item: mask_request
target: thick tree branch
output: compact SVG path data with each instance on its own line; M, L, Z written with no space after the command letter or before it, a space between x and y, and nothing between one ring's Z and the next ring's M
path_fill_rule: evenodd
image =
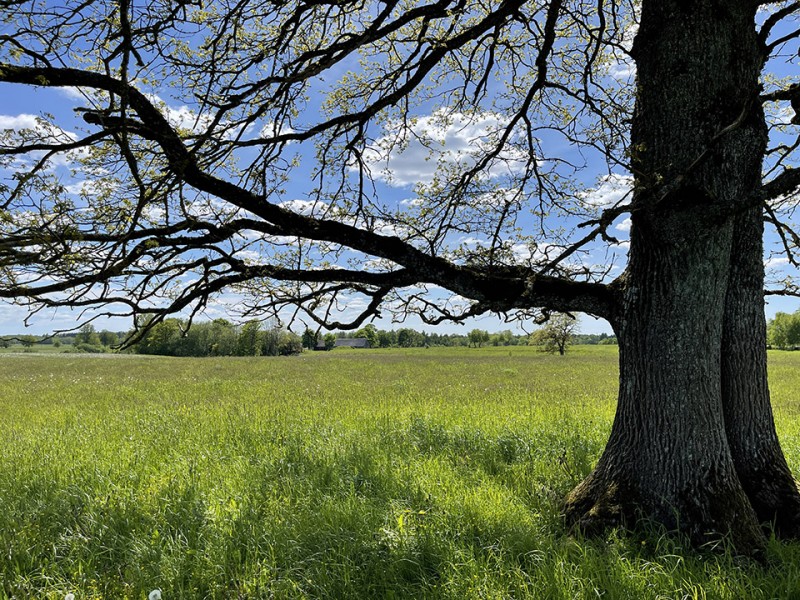
M792 196L800 191L800 169L787 168L784 172L762 186L758 194L759 199L763 202L774 200L782 196Z
M510 270L501 274L472 267L456 265L442 258L426 254L396 236L385 236L337 221L303 216L273 204L245 189L205 172L166 119L146 96L130 85L104 74L69 68L27 67L0 64L0 81L45 86L76 86L89 87L125 97L140 121L93 111L85 112L85 121L111 131L123 129L157 143L174 173L187 184L258 216L274 228L274 234L294 236L338 244L403 265L420 282L435 283L478 302L488 310L500 311L538 306L567 311L581 311L609 319L614 312L614 300L603 284L565 281L554 277L538 276L525 269ZM114 263L95 277L94 281L119 275L135 261L136 252ZM71 285L93 281L90 274L74 280L40 287L36 294L64 291ZM230 279L220 278L226 285L247 280L242 274ZM15 293L7 289L6 294L33 292L18 288ZM330 280L347 280L340 274L334 278Z

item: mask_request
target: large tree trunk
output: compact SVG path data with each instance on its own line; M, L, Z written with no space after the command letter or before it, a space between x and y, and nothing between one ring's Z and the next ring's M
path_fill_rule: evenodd
M642 228L632 236L632 253L625 293L625 316L617 330L620 347L620 396L611 438L595 470L567 499L567 517L584 531L617 523L630 524L641 514L670 528L684 531L698 546L728 534L736 547L743 551L761 547L764 540L756 516L739 481L726 435L721 392L721 342L732 225L676 244L652 249Z
M636 177L629 266L619 285L621 308L615 326L620 346L620 387L618 407L609 442L595 470L567 497L567 521L588 530L611 523L630 522L642 516L689 535L697 545L726 536L741 553L761 548L765 540L757 514L738 475L752 450L753 438L766 439L764 453L778 448L764 432L772 425L764 380L764 402L747 405L748 388L740 384L735 395L725 382L728 415L723 407L723 384L732 362L722 359L726 306L751 314L753 295L737 293L739 271L731 272L731 254L737 217L745 209L741 201L759 186L766 133L758 99L761 58L754 27L755 2L662 0L643 3L641 22L634 49L638 70L637 104L632 129L632 166ZM758 424L749 429L741 422L759 411ZM734 453L725 426L736 431Z
M786 537L800 537L800 494L785 459L776 434L770 402L766 365L766 330L763 300L764 278L763 255L763 224L761 208L756 207L737 217L731 261L730 283L726 299L722 349L722 393L727 435L738 476L760 520L774 525L777 534Z

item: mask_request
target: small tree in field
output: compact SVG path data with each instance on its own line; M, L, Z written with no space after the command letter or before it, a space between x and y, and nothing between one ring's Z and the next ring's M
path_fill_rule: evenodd
M280 334L278 350L278 354L282 356L296 355L302 353L303 349L302 341L300 337L293 333L288 331L281 331Z
M332 350L335 346L336 340L336 336L332 333L325 334L323 339L324 343L325 350Z
M557 353L564 355L572 340L572 336L578 332L578 319L568 314L560 313L551 317L550 319L543 327L532 334L531 338L532 344L541 346L543 351L550 353Z
M96 331L94 326L91 323L83 325L75 338L75 343L77 344L100 345L101 341L99 334Z
M375 348L379 347L378 331L374 324L370 323L360 329L356 332L355 337L368 339L367 340L371 348Z
M470 331L468 335L469 345L474 347L479 348L485 343L489 341L490 337L489 332L477 328Z
M116 333L106 330L102 330L99 334L99 339L100 343L104 346L111 346L118 343L119 341L118 335Z
M24 335L20 337L20 342L22 346L26 348L30 348L36 343L37 339L35 336L29 335Z
M306 328L303 333L301 338L303 347L307 349L313 350L316 346L320 338L319 332L311 330L310 328Z

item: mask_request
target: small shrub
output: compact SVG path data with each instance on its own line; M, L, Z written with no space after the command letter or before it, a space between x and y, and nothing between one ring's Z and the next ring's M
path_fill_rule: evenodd
M284 332L281 336L278 347L278 352L281 356L294 355L300 354L304 348L300 337L290 332Z
M74 346L76 352L93 353L104 353L107 351L106 348L101 345L97 344L83 343L79 343Z

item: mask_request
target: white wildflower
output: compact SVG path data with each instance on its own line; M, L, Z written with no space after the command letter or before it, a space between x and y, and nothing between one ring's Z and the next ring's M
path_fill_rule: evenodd
M148 600L162 600L161 590L159 589L155 589L150 592L148 596Z
M64 598L64 600L75 600L75 595L72 593L67 593Z

